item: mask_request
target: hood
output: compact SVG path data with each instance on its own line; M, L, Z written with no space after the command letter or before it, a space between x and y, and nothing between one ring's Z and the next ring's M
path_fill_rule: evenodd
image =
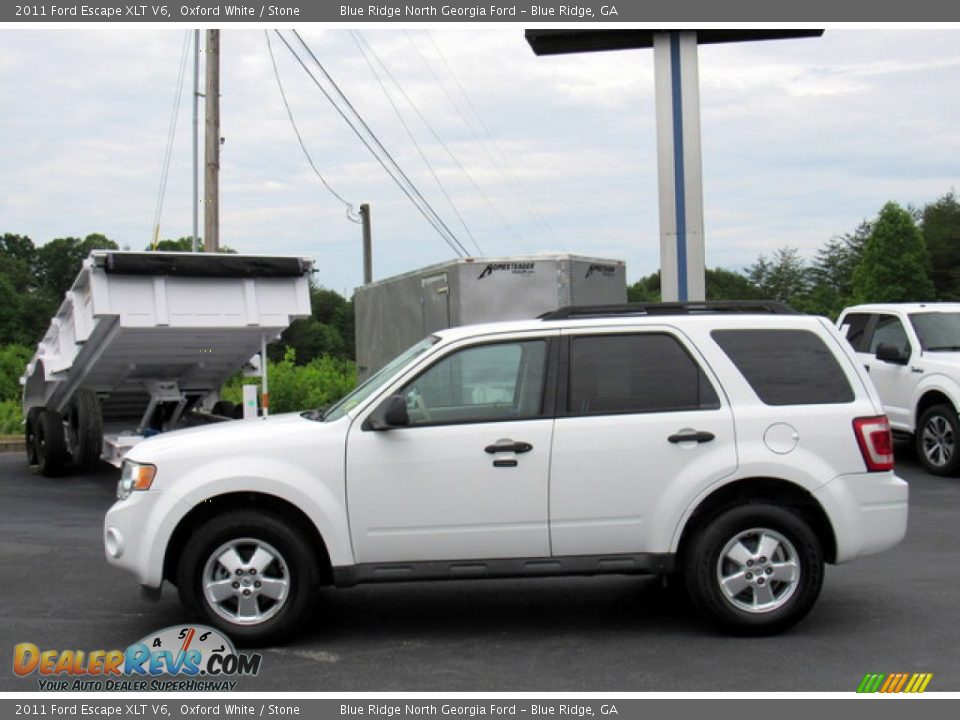
M219 422L207 425L162 433L146 439L135 446L126 456L132 460L144 462L153 462L163 456L176 456L179 460L192 455L201 456L252 451L266 447L275 448L291 437L299 436L303 432L318 432L324 429L325 423L306 419L299 413L288 413L263 418Z

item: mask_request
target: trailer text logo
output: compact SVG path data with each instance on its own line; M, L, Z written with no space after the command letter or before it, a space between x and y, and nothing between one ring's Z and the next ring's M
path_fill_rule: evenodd
M234 690L237 685L236 676L250 676L258 674L262 658L260 654L238 654L231 641L216 630L205 626L174 626L150 635L122 650L42 650L34 643L19 643L14 647L13 670L16 675L24 678L37 672L39 690L150 691L177 691ZM160 676L172 676L179 679L160 679Z
M491 263L486 266L477 279L481 280L491 275L496 272L507 271L512 274L525 275L530 275L534 274L534 262L507 262L505 263Z

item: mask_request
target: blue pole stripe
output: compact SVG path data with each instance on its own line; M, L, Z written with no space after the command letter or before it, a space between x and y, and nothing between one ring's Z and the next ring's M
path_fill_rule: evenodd
M688 301L687 251L684 165L684 144L682 120L683 116L682 97L680 42L680 32L671 32L670 38L673 137L676 232L676 245L678 287L678 300L682 302Z

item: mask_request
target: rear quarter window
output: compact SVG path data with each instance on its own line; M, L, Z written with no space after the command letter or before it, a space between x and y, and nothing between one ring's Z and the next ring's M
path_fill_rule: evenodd
M715 330L710 334L737 368L763 403L775 406L849 403L855 399L854 393L837 359L817 334L804 330L777 330L752 329L748 330Z

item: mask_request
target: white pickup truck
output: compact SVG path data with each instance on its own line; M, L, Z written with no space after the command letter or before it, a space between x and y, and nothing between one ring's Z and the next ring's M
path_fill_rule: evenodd
M956 475L960 469L958 408L960 404L960 303L912 303L908 304L871 304L845 308L838 320L838 326L851 344L868 372L879 394L894 433L914 439L919 460L929 472L940 475Z

